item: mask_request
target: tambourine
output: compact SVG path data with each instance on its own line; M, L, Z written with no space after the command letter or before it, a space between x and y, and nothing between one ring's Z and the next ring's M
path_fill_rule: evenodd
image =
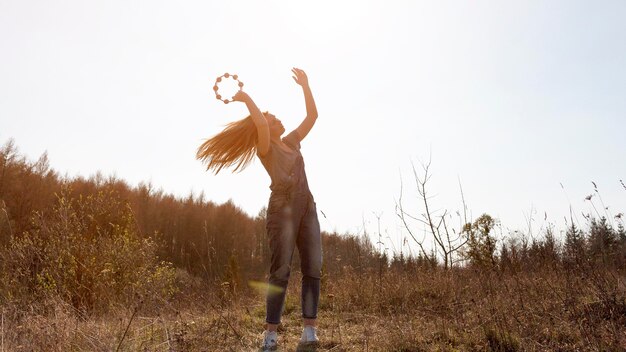
M226 98L222 98L224 97L219 93L218 94L219 88L218 84L223 82L228 79L232 79L233 81L237 83L238 89L240 92L244 84L238 79L238 75L232 75L228 73L226 73L223 75L216 78L215 84L213 87L216 97L216 99L220 100L227 104L232 101L236 92L232 94L231 98L230 99Z

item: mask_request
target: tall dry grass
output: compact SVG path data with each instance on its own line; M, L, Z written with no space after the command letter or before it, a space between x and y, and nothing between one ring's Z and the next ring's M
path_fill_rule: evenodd
M414 272L386 271L381 282L375 270L365 272L360 277L349 267L342 272L326 279L320 304L319 322L322 345L318 350L347 351L623 351L626 347L626 290L623 279L625 273L617 271L591 271L584 274L571 272L545 270L536 272L504 273L498 271L480 272L468 269L445 271L439 269ZM67 351L71 350L108 351L119 349L125 351L252 351L257 349L264 318L263 293L245 289L236 294L206 284L179 271L176 284L193 289L181 290L173 299L149 306L117 306L106 314L83 317L67 301L51 299L27 306L3 305L5 350ZM279 331L284 350L296 350L300 330L299 273L295 272L290 283L283 321Z

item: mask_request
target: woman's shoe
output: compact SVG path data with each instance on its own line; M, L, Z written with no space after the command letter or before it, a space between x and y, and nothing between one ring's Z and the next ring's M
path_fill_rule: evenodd
M278 340L278 336L276 331L271 331L265 330L263 336L263 341L262 350L265 351L274 351L277 349L278 345L277 340Z
M305 326L303 330L301 339L300 343L305 344L318 344L319 340L316 333L316 328L312 326Z

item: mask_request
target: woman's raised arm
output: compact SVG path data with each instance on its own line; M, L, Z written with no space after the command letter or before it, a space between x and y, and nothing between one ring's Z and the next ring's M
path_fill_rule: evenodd
M297 68L293 68L292 71L294 75L293 78L296 83L302 87L305 99L306 109L307 114L305 118L301 124L296 129L301 140L305 138L315 123L318 116L316 105L308 82L308 78L306 74L303 70Z
M258 154L262 156L266 154L269 150L270 142L270 136L269 127L266 118L248 94L242 91L238 91L233 98L234 101L244 102L257 129L258 140L257 141L257 148Z

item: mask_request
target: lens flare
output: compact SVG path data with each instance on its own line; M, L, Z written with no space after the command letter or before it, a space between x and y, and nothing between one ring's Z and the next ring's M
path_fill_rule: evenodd
M251 280L247 282L249 286L257 291L262 294L270 293L273 294L278 294L283 292L283 288L264 282L263 282Z

